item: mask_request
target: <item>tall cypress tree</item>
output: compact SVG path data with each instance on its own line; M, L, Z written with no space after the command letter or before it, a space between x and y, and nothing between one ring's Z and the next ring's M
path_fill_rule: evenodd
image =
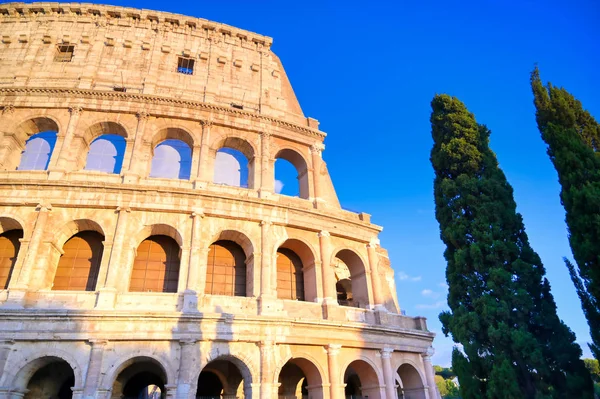
M536 67L531 76L531 84L534 95L537 123L543 139L548 146L547 151L557 171L561 188L561 200L566 212L566 220L569 231L569 241L577 266L577 271L572 263L565 258L570 275L581 301L590 329L592 341L590 347L596 359L600 359L600 151L600 126L590 113L584 110L581 103L564 89L555 87L550 84L544 88L539 75L539 71Z
M454 341L462 345L462 350L453 350L453 368L459 378L462 397L466 399L500 399L593 398L592 381L581 359L581 348L575 342L575 336L559 318L541 260L528 241L521 215L517 213L512 189L489 146L490 131L483 125L478 125L474 117L458 99L445 95L437 95L432 101L431 125L434 144L430 157L435 171L434 189L437 219L440 225L441 237L446 246L445 255L447 262L446 278L449 286L448 303L451 311L440 314L444 334L451 333Z

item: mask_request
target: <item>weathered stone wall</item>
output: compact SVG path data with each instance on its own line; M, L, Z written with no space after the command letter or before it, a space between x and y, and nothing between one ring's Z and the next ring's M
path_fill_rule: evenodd
M369 215L342 211L322 156L324 135L316 120L304 117L278 58L269 50L272 39L209 21L159 12L77 3L9 3L0 6L0 233L22 228L23 236L7 289L0 289L0 398L22 398L28 389L42 389L29 383L47 364L73 370L73 398L117 398L137 369L156 374L166 398L195 398L202 369L221 375L234 369L242 376L236 395L251 398L275 398L288 380L280 374L285 364L297 366L307 379L309 397L341 399L350 374L359 377L363 396L394 399L399 384L406 398L433 398L435 394L429 351L433 337L423 318L401 316L387 252L380 247L377 237L381 227L371 224ZM130 276L137 248L144 239L156 234L172 237L179 247L180 267L177 292L129 292ZM51 289L64 245L75 233L92 230L104 237L97 287L88 291L61 291ZM246 297L205 295L208 247L220 239L234 241L245 251L247 272ZM180 139L192 149L190 180L149 177L154 148L165 139ZM127 144L120 174L84 170L91 142L107 133L121 135ZM277 299L277 250L284 246L300 257L304 275L305 301ZM213 184L216 153L224 146L240 150L249 161L249 188ZM16 170L28 138L47 130L58 132L47 170ZM277 157L289 160L299 172L300 199L275 193L274 164ZM348 265L356 306L342 306L337 303L333 265L337 256ZM55 62L58 44L75 46L72 62ZM192 75L177 73L177 57L195 59Z

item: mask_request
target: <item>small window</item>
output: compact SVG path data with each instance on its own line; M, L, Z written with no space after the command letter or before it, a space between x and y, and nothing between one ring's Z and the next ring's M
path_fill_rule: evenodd
M71 62L73 55L74 50L74 46L72 45L58 45L57 50L57 52L54 59L55 62Z
M114 88L113 86L113 91L120 92L126 92L126 87L115 86Z
M189 75L193 74L194 63L194 59L189 58L179 57L178 59L178 63L177 72L180 73Z

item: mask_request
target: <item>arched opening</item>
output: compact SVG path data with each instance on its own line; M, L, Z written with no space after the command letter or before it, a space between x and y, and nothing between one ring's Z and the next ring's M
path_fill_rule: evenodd
M95 139L91 144L88 153L85 168L87 170L97 171L117 174L121 171L126 144L125 139L121 136L117 134L104 134Z
M215 295L240 296L246 296L246 256L243 249L237 243L227 240L218 240L209 247L207 267L206 286L205 290L206 294Z
M112 388L111 399L166 399L166 391L165 386L167 382L167 378L163 368L158 362L150 358L142 357L133 359L126 364L128 364L119 374L115 380Z
M275 158L274 174L275 178L275 192L285 195L292 196L297 196L305 199L309 198L308 170L306 162L302 156L294 150L289 149L285 149L278 152Z
M248 188L248 160L242 152L231 148L221 148L216 152L215 162L214 177L213 182L217 184L222 184L244 188Z
M191 171L191 161L192 155L190 146L182 140L174 139L168 139L163 141L154 148L154 152L151 167L150 177L189 180Z
M72 399L72 389L75 384L75 378L74 373L70 365L62 359L55 357L44 357L33 361L24 368L19 374L25 374L25 377L31 376L24 387L27 391L23 397L25 399L37 399L41 398L64 399Z
M278 381L279 385L278 392L279 399L323 399L323 394L322 379L320 373L315 365L309 360L302 358L292 358L282 368L279 374Z
M280 261L280 251L283 250L288 253L290 251L299 258L300 262L295 261L302 272L302 289L300 286L300 278L295 282L298 290L302 290L304 299L302 300L313 302L319 297L317 290L317 275L315 265L315 258L313 250L304 242L298 239L291 238L286 240L278 249L278 264ZM278 291L279 289L279 280L278 282ZM300 297L299 293L297 296Z
M16 170L47 170L50 160L57 138L57 131L45 131L33 135L26 141L24 151L22 152L20 162Z
M417 370L411 364L403 364L398 368L397 372L400 379L400 385L398 388L398 399L426 399L425 387Z
M214 161L213 182L217 184L222 184L246 188L254 188L254 150L248 142L242 139L235 137L229 137L220 141L214 149Z
M147 238L138 246L131 276L129 291L134 292L158 292L173 293L177 292L179 276L180 258L180 247L174 239L168 236L162 235L154 235Z
M96 231L84 231L76 234L69 239L63 246L63 253L59 260L52 289L59 290L94 291L96 287L103 250L103 243L104 237Z
M339 304L345 306L350 306L364 308L368 308L369 304L369 296L368 283L364 264L359 256L351 250L344 249L338 252L334 258L332 263L336 280L336 290Z
M345 392L346 399L361 399L365 398L374 399L382 399L381 388L376 372L370 364L363 360L354 360L346 369L344 374Z
M245 365L240 361L236 359L223 358L211 361L203 368L199 376L195 398L200 399L234 399L251 398L251 380L249 372Z
M14 230L4 231L0 236L0 289L7 289L16 263L20 247L20 241L23 237L23 229L12 229Z
M279 248L277 251L277 297L281 299L287 299L305 301L304 288L304 284L303 267L302 262L299 256L291 250L286 248Z

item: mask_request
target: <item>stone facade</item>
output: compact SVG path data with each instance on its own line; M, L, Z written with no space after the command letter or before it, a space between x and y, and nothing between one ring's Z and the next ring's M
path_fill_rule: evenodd
M430 359L433 334L427 330L425 319L401 315L389 260L377 237L382 228L370 223L369 215L342 210L322 157L325 134L318 129L318 121L304 116L281 64L270 48L272 39L211 21L160 12L80 3L0 3L0 232L8 243L9 232L20 232L15 256L4 259L9 274L0 290L0 398L105 398L138 397L141 388L152 387L160 398L232 397L340 399L345 396L377 398L437 398ZM177 249L177 292L131 292L130 284L142 241L159 236L175 241ZM84 232L94 232L103 238L94 285L85 290L53 290L60 259L67 256L66 242ZM229 241L242 248L246 273L244 296L210 295L207 290L207 267L212 244ZM190 179L173 179L149 177L156 146L166 140L181 140L191 149ZM87 155L94 140L107 133L123 137L126 145L119 174L86 170ZM240 151L248 160L248 188L213 184L216 155L224 147ZM301 263L302 301L278 297L280 248L293 252ZM44 131L57 132L47 167L37 170L24 170L21 158L32 136ZM299 198L275 193L274 164L279 157L290 162L298 172ZM335 271L341 262L347 270L352 296L341 300Z

